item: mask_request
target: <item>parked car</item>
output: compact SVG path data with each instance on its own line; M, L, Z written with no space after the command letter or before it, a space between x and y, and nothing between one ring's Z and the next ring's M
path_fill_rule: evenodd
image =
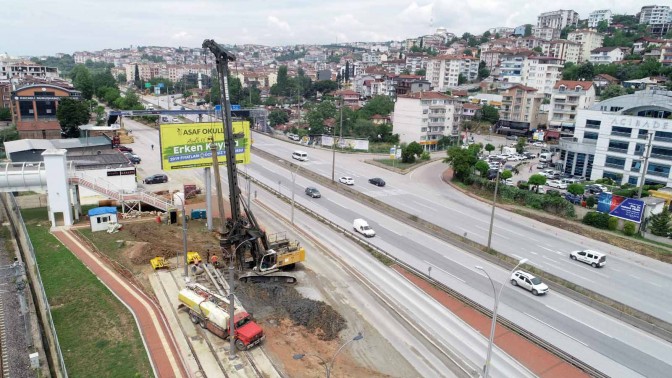
M549 169L545 169L545 170L541 172L541 174L548 178L552 178L554 171L555 170Z
M162 174L156 174L148 177L143 180L144 185L145 184L151 184L164 183L168 182L168 177L166 174L160 173Z
M498 171L498 170L499 169L496 168L488 170L487 174L487 178L488 180L492 180L496 178Z
M321 194L317 188L311 187L307 187L305 190L305 194L313 198L321 198Z
M599 194L603 192L604 190L599 186L595 184L590 184L592 185L587 185L585 188L586 193L591 194Z
M535 296L538 295L546 294L549 290L548 286L542 282L539 278L529 273L524 272L519 269L512 274L510 283L514 286L519 286L527 290L532 292Z
M539 162L536 167L538 169L544 169L548 167L548 164L544 162Z
M564 189L568 188L567 187L567 185L563 183L559 180L549 180L546 185L553 188Z
M122 152L128 152L132 153L133 151L133 149L129 147L122 145L118 145L116 149Z
M345 176L343 176L339 178L339 182L340 182L347 185L354 185L354 179L351 177Z
M512 179L511 178L507 178L509 179L503 180L503 183L508 186L515 186L515 185Z
M582 197L578 195L576 195L568 192L564 194L564 197L565 199L573 204L578 205L581 203L582 199Z
M506 138L506 140L510 140L517 141L518 139L518 137L514 135L508 135Z
M129 152L124 152L125 157L132 163L134 164L138 164L141 162L141 158L137 155Z
M385 182L382 178L375 177L368 180L369 182L370 183L375 185L381 187L385 186L386 183Z
M580 261L590 265L595 268L604 266L606 263L606 255L603 253L590 250L582 250L580 251L576 251L570 252L570 258L574 260Z
M173 117L172 120L172 122L176 123L180 121L179 120L177 117Z

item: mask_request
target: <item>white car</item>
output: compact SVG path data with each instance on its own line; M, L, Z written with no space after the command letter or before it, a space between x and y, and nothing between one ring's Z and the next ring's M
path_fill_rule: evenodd
M559 180L549 180L546 185L550 187L561 189L565 189L567 188L567 184Z
M172 120L172 122L176 123L180 121L179 120L177 117L173 117Z
M517 270L512 274L510 283L514 286L519 286L524 288L527 290L532 292L535 296L539 295L546 294L549 290L548 286L542 282L539 278L523 271Z
M351 177L345 176L343 176L339 178L339 182L340 182L347 185L354 185L354 179Z
M570 252L570 259L580 261L590 265L595 268L600 267L606 265L606 255L603 253L590 250L582 250Z

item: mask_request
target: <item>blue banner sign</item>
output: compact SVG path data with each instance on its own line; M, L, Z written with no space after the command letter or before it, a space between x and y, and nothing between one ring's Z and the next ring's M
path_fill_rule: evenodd
M627 198L609 193L599 193L597 210L601 212L607 213L612 216L637 223L641 223L644 209L645 206L643 201L639 199Z

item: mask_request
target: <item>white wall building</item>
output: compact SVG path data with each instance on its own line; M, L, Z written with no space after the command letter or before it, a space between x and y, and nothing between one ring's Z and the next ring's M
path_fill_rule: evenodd
M443 137L457 134L461 111L461 104L457 99L438 92L420 92L398 96L394 109L393 133L399 134L401 143L417 142L424 146L425 150L432 151L436 150L438 141Z
M578 110L574 138L561 138L559 146L561 150L560 161L564 172L578 176L584 176L593 180L608 177L613 179L619 184L628 183L639 186L641 182L643 156L646 152L646 147L649 136L653 137L649 161L644 180L644 184L664 184L672 187L671 169L672 165L672 119L672 92L662 92L639 91L633 94L612 98L595 104L589 109Z
M620 61L622 61L625 55L623 49L618 47L603 47L592 50L590 55L589 62L596 64L608 64Z
M639 24L646 24L650 25L672 23L672 11L669 6L664 6L653 5L642 7L640 11L640 17Z
M577 113L579 109L586 109L593 105L595 101L595 89L592 81L577 81L559 80L555 85L551 96L549 108L548 121L549 129L559 130L561 136L573 136L575 127Z
M588 20L588 28L596 28L599 22L606 21L609 26L612 20L612 12L608 8L604 10L596 10L590 13Z
M567 62L577 63L581 54L581 45L577 42L570 41L568 40L558 39L556 40L546 41L541 43L542 53L546 56L557 58Z
M593 30L585 29L579 29L581 30L576 30L569 33L567 39L570 41L576 42L580 44L580 48L579 57L578 63L589 61L591 52L593 50L602 47L604 35L600 34Z
M579 19L579 14L572 10L558 10L556 11L546 12L542 13L538 16L537 25L539 27L549 27L555 29L562 29L570 25L574 26L578 25Z
M479 58L469 56L462 56L442 55L431 58L427 65L425 76L435 90L443 92L450 88L455 87L459 85L458 79L460 74L466 79L470 81L475 80L478 75Z
M526 86L537 89L538 93L542 93L549 97L557 81L561 79L564 66L561 59L550 57L530 56L525 59L522 77L522 83Z
M532 32L534 37L542 40L551 40L560 38L561 33L561 29L554 28L548 27L541 27L537 26L532 28Z

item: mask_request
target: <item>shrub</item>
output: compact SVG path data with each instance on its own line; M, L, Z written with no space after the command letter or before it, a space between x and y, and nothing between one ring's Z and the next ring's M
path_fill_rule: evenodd
M420 159L425 161L430 159L430 153L428 151L424 151L421 155Z
M613 194L616 195L623 196L621 197L633 198L637 192L637 190L635 189L630 188L628 189L618 189L613 191Z
M582 223L591 226L602 229L609 229L609 220L610 216L608 214L599 212L588 212L582 220Z
M614 217L610 217L608 220L608 229L614 231L617 229L618 225L618 218Z
M628 221L626 221L623 228L623 233L628 236L633 236L635 233L636 227L635 223Z
M594 207L596 205L597 201L595 197L596 196L590 196L586 198L586 205L589 209Z

